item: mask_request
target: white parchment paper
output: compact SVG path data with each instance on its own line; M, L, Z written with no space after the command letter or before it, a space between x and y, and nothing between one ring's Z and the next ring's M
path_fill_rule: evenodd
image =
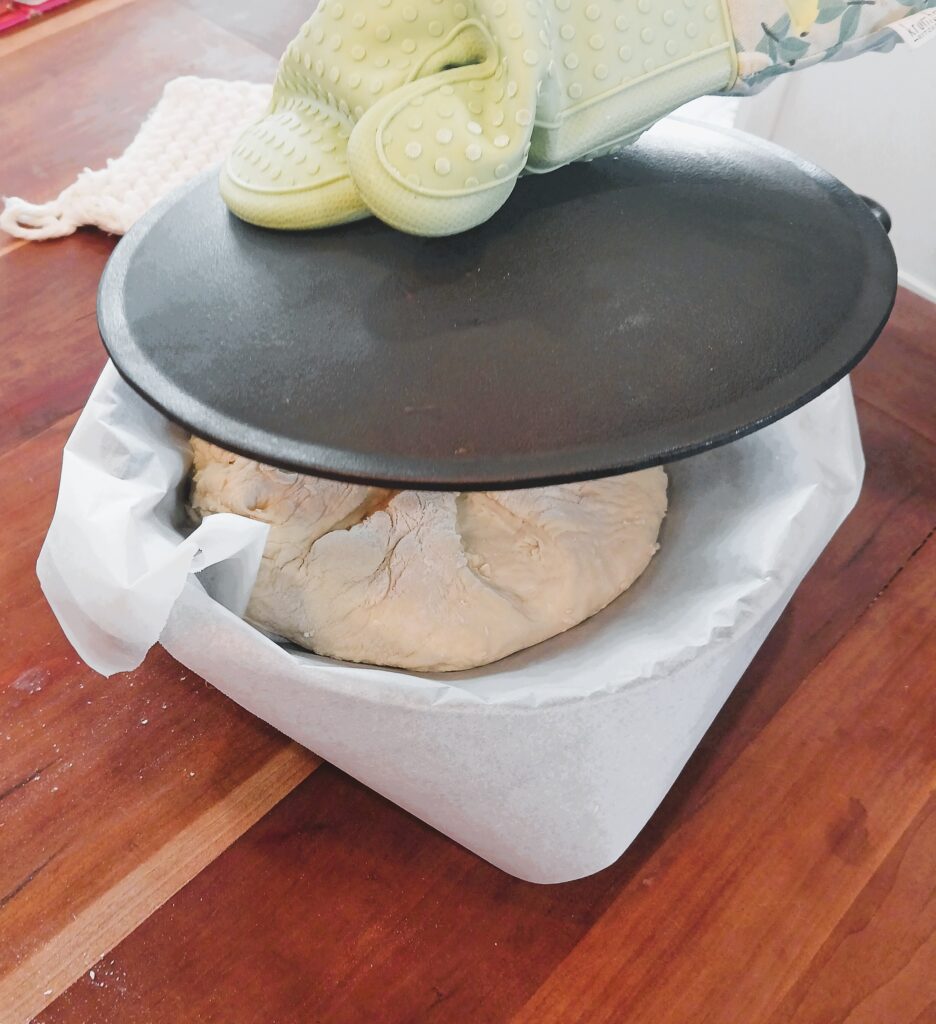
M189 460L186 436L146 404L107 366L66 447L58 506L37 566L43 589L71 643L90 665L106 675L133 668L159 638L173 655L250 710L488 859L517 875L537 881L560 881L590 873L617 859L655 809L801 580L857 499L864 463L847 380L797 412L748 438L670 466L670 508L661 537L662 549L636 586L598 615L565 634L485 668L452 674L427 675L333 662L268 637L241 620L266 536L266 526L237 516L217 514L190 533L181 509Z

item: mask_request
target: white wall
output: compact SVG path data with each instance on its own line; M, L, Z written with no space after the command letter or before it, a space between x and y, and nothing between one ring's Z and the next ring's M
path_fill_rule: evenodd
M891 236L897 253L902 283L936 302L936 42L915 50L901 44L888 54L869 53L844 62L830 62L783 76L755 97L741 101L736 126L772 139L823 167L858 192L873 197L888 209L894 221Z

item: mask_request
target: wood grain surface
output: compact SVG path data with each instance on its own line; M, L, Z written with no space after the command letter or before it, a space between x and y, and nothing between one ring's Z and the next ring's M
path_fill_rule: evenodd
M53 509L62 445L104 361L94 322L95 287L114 240L82 230L62 241L25 245L0 235L0 479L7 517L0 554L0 1024L307 1024L312 1021L619 1022L634 1024L936 1024L936 698L936 539L936 307L904 291L881 341L853 376L869 470L858 506L810 573L658 812L619 862L589 879L543 888L509 878L248 715L157 649L135 673L104 680L79 663L43 601L32 568ZM0 135L17 143L0 148L0 193L49 199L81 169L119 153L167 80L181 74L267 80L283 45L314 4L295 1L233 4L218 0L87 0L0 40Z
M119 941L315 768L315 758L230 702L157 649L137 672L107 680L98 676L79 661L59 629L40 592L33 567L53 508L62 448L75 417L71 414L0 456L0 487L6 496L0 572L0 924L0 1022L25 1021Z
M40 246L0 237L0 481L8 514L0 551L0 1023L15 1024L29 1020L316 768L318 760L227 700L157 649L137 672L108 681L97 676L76 658L45 603L34 574L35 561L54 506L62 446L105 361L94 321L97 279L116 241L89 230ZM57 194L84 165L98 166L125 146L169 79L185 73L266 80L275 70L275 58L181 5L145 0L93 0L50 16L0 41L0 136L18 144L0 147L0 192L42 200Z

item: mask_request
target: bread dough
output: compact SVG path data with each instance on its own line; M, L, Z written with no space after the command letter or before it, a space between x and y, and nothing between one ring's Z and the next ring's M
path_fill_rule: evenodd
M269 523L271 528L246 618L319 654L344 660L426 671L460 670L487 664L571 628L607 605L635 581L657 550L657 534L666 509L666 476L661 467L595 481L510 491L460 493L387 490L306 476L272 468L193 438L194 461L190 508L194 518L225 511Z

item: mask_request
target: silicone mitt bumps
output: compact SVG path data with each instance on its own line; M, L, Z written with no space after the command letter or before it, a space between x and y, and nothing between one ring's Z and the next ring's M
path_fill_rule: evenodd
M351 220L371 212L393 226L416 234L443 235L463 231L488 219L505 202L521 171L542 172L629 144L661 116L694 97L730 87L737 73L732 33L724 0L324 0L282 57L268 114L242 136L222 171L222 193L232 212L252 223L277 228L313 228Z

